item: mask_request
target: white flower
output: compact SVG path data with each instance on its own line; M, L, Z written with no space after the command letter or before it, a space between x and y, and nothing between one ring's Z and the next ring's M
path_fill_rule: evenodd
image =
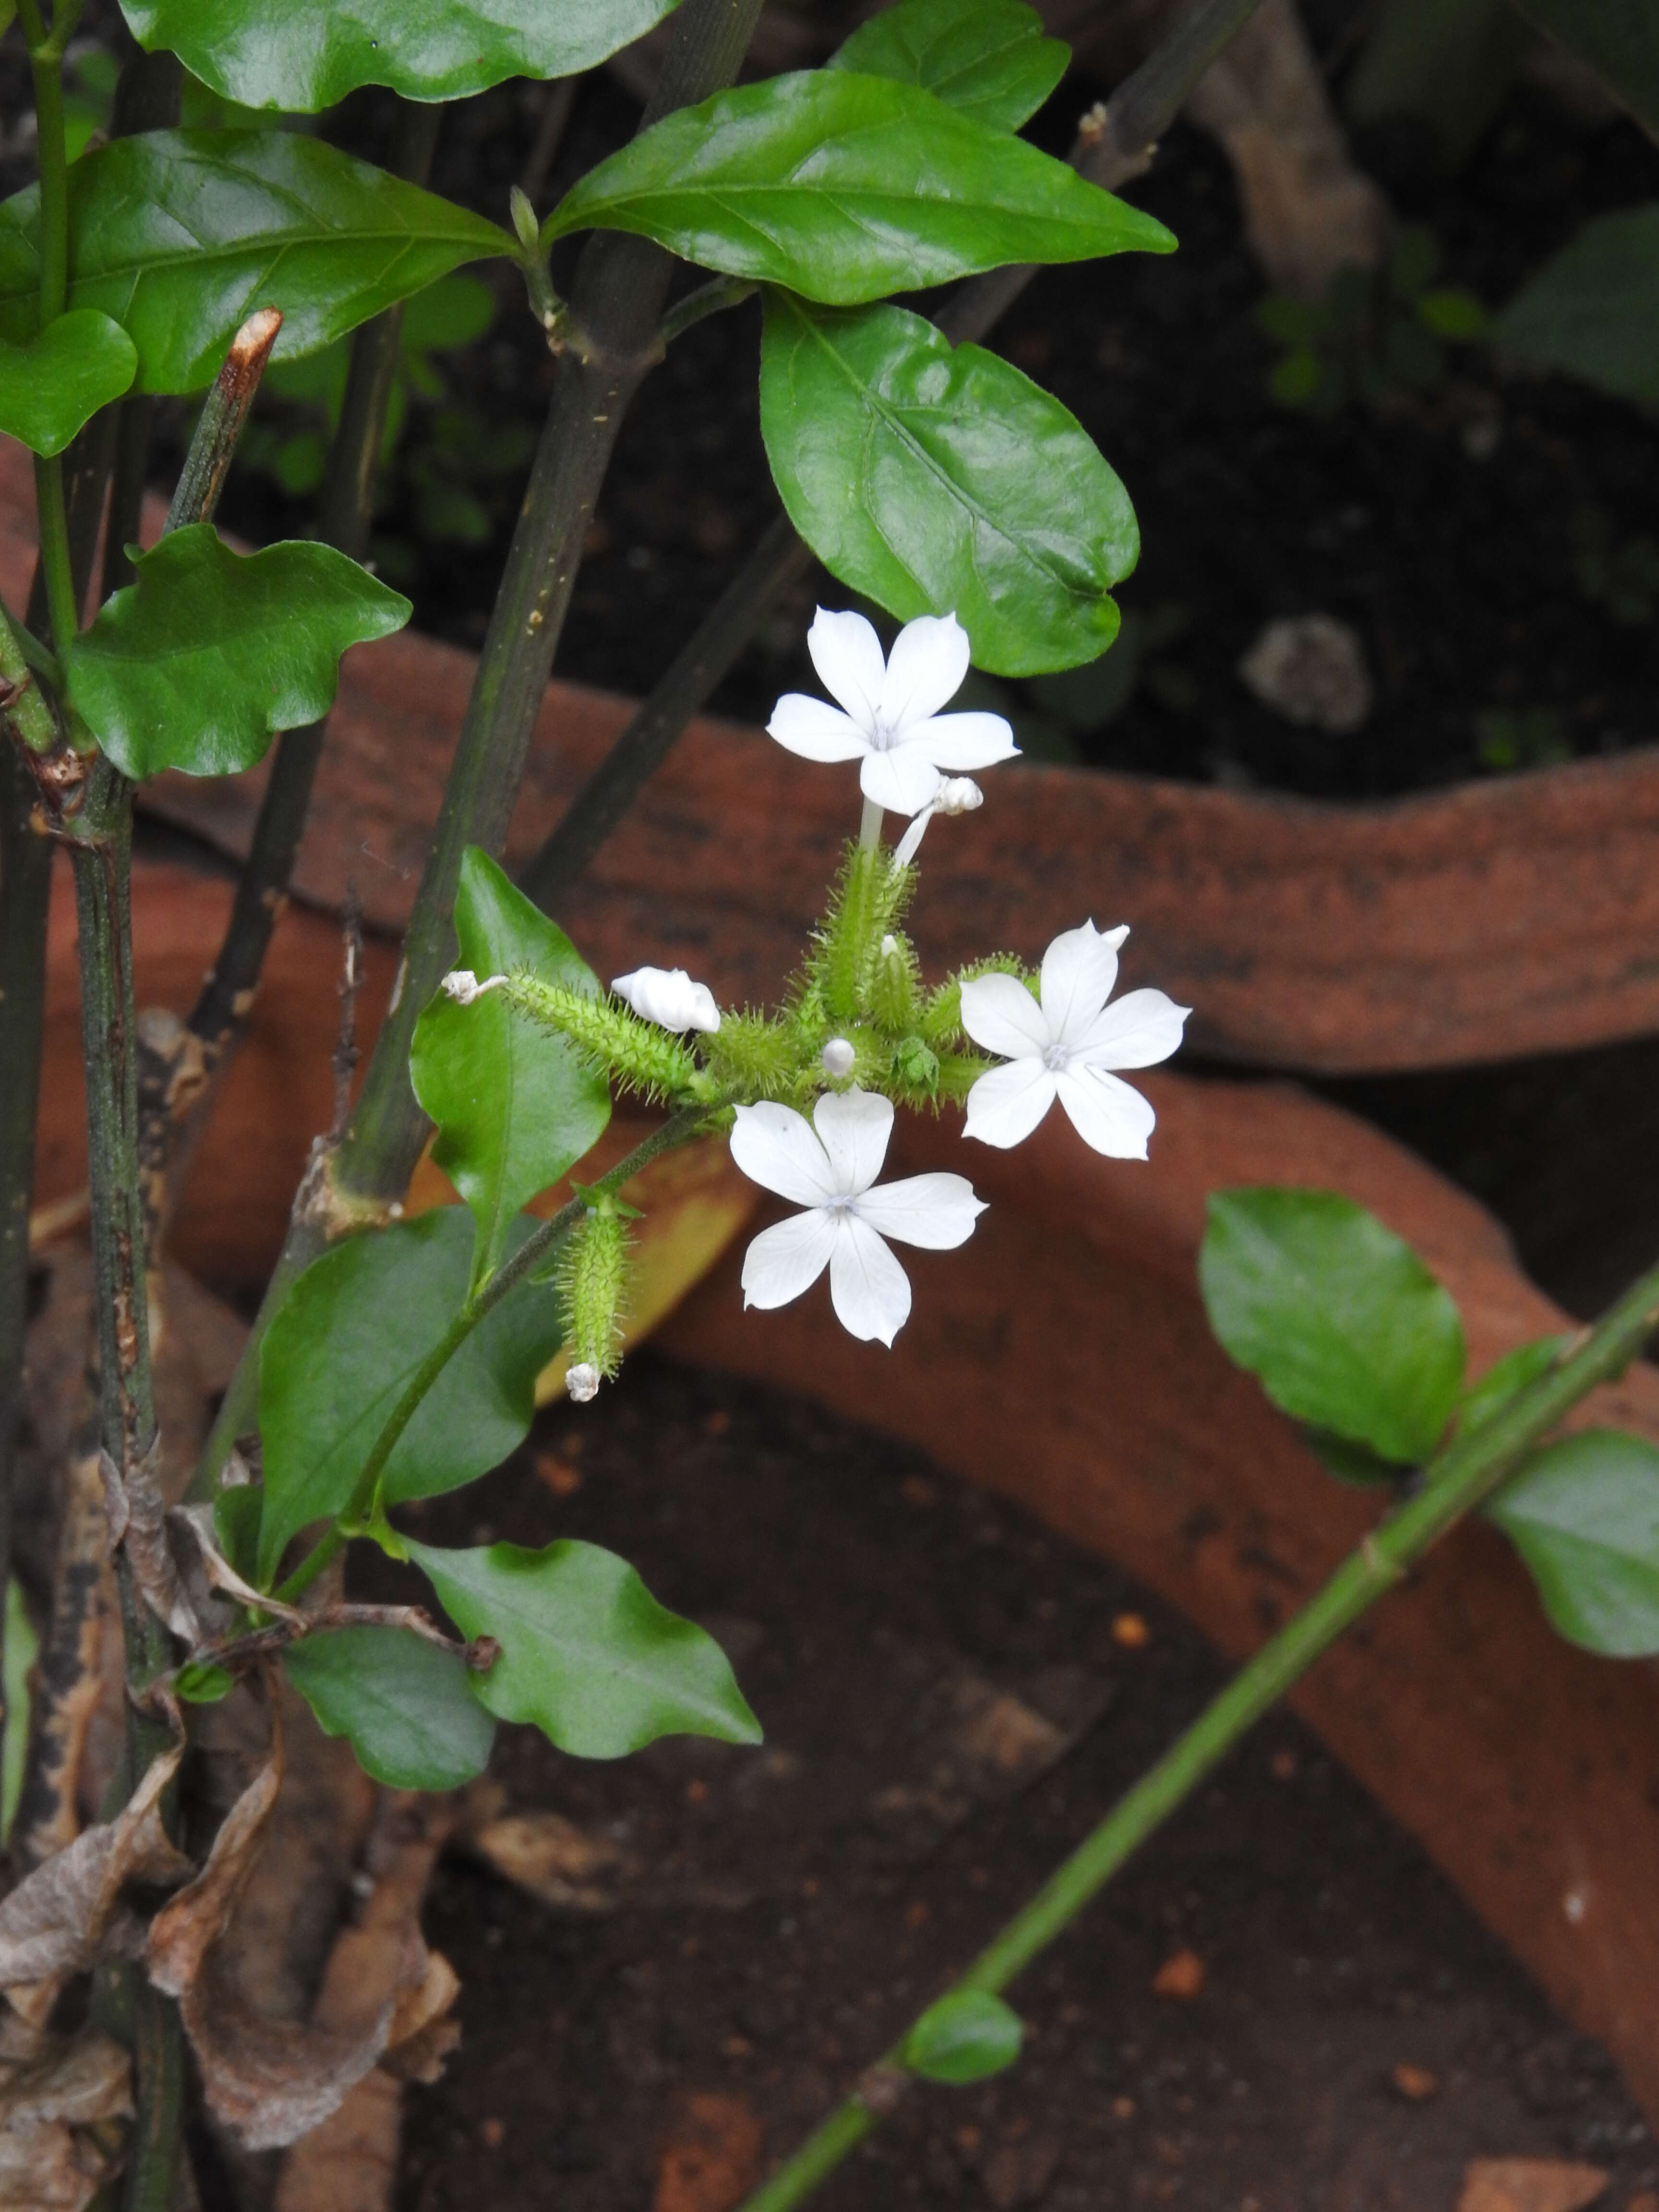
M917 813L895 849L895 865L905 866L915 856L932 817L937 813L954 817L979 808L983 804L983 795L978 786L969 779L940 777L933 799Z
M911 1310L910 1283L883 1238L889 1236L924 1249L952 1249L966 1241L983 1206L966 1178L949 1173L927 1173L875 1188L895 1117L890 1101L856 1087L842 1094L825 1094L817 1101L812 1122L775 1101L738 1107L730 1146L738 1166L752 1180L807 1210L758 1235L748 1248L742 1275L745 1306L775 1309L804 1293L829 1266L834 1311L854 1337L890 1343Z
M568 1368L565 1379L568 1395L574 1402L589 1403L597 1395L600 1380L599 1369L592 1362L579 1362Z
M848 1038L836 1036L827 1041L822 1049L820 1059L824 1072L833 1079L839 1079L850 1074L856 1062L856 1048Z
M969 1093L964 1133L1000 1148L1017 1145L1036 1127L1057 1097L1084 1141L1107 1157L1144 1158L1156 1116L1148 1101L1109 1070L1147 1066L1167 1059L1179 1046L1188 1012L1157 989L1139 988L1108 1007L1117 972L1117 950L1128 933L1127 925L1101 935L1091 922L1056 937L1042 958L1038 1001L1018 977L998 973L963 982L961 991L962 1024L970 1038L1008 1062L977 1079Z
M505 975L498 975L481 981L473 971L462 969L449 972L441 979L441 989L459 1006L470 1006L483 994L506 983L508 979Z
M711 1034L720 1028L720 1012L707 985L692 981L684 969L665 970L647 965L611 981L611 991L627 1003L638 1016L676 1033L693 1030Z
M855 612L830 612L819 608L807 641L817 672L840 707L799 693L778 700L767 731L790 751L817 762L860 761L860 787L866 800L909 817L934 799L940 771L981 769L1018 754L1009 725L1002 717L981 711L944 715L937 711L959 690L969 666L970 642L953 615L919 617L904 626L886 660L872 623Z

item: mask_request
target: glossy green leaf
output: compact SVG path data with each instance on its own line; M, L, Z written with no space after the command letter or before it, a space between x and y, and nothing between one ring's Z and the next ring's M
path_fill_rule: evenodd
M239 325L255 307L276 307L285 316L274 357L283 360L324 345L465 262L515 251L509 234L483 219L304 134L272 132L155 132L117 140L84 156L70 169L70 307L101 310L124 326L138 350L137 389L152 393L185 393L210 383ZM0 339L18 345L34 335L39 317L38 187L31 187L0 204Z
M970 343L955 347L925 319L890 306L847 312L816 308L787 293L768 291L762 359L761 427L774 476L793 523L835 575L901 618L954 611L971 638L975 664L989 672L1021 677L1092 661L1116 637L1120 617L1109 588L1133 570L1139 550L1137 521L1122 484L1070 411L1009 363Z
M1295 1419L1370 1448L1387 1461L1419 1464L1435 1450L1455 1403L1466 1360L1463 1333L1455 1303L1409 1246L1364 1209L1335 1193L1257 1186L1212 1194L1200 1261L1200 1281L1212 1328L1231 1359L1257 1376L1271 1401Z
M1565 248L1546 263L1487 325L1491 341L1510 364L1536 372L1567 374L1618 398L1659 406L1659 202L1592 218Z
M1565 1639L1604 1656L1632 1657L1659 1654L1659 1450L1644 1440L1615 1431L1573 1434L1545 1448L1490 1503L1485 1510L1512 1540L1533 1575L1551 1623Z
M818 301L850 305L1012 262L1065 263L1129 250L1171 251L1176 241L1164 226L1085 181L1065 164L910 85L843 70L806 71L741 87L666 117L582 178L544 227L544 240L594 227L647 234L696 264L743 277L774 282Z
M1459 1428L1468 1431L1484 1425L1520 1393L1552 1370L1572 1340L1566 1335L1559 1335L1533 1340L1506 1354L1462 1393L1456 1410Z
M516 76L551 79L590 69L651 29L678 0L352 0L349 7L325 3L325 0L122 0L123 14L141 46L176 52L193 75L222 94L252 107L311 112L332 106L360 86L385 85L416 101L464 99Z
M318 720L333 703L341 657L349 647L388 635L406 623L411 605L343 554L316 542L285 542L243 556L226 548L210 523L175 530L134 562L135 584L114 593L64 654L70 697L112 762L136 780L173 768L198 776L246 770L263 757L275 733Z
M1042 18L1021 0L901 0L859 27L832 58L829 66L913 84L994 128L1015 131L1046 100L1065 71L1070 51L1061 41L1045 36Z
M0 433L15 438L39 455L49 458L61 453L94 413L127 391L138 366L136 349L122 326L100 312L82 308L66 313L30 341L18 346L0 342Z
M494 1723L469 1687L469 1671L462 1658L406 1630L388 1626L364 1625L312 1633L288 1648L283 1656L286 1672L328 1735L349 1737L363 1771L392 1788L436 1792L460 1788L484 1770L494 1737Z
M1023 2022L1002 1999L984 1990L967 1990L949 1993L925 2011L912 2027L902 2047L902 2062L910 2071L933 2081L952 2085L969 2084L1004 2070L1018 2061L1023 2038Z
M506 1543L456 1553L409 1543L408 1556L429 1576L447 1613L466 1637L492 1636L502 1648L493 1667L469 1677L475 1694L498 1717L538 1725L558 1748L589 1759L618 1758L666 1734L692 1734L745 1745L760 1741L761 1731L719 1647L703 1630L661 1607L626 1561L591 1544L564 1540L538 1553Z
M1659 138L1659 12L1650 0L1516 0L1522 12L1594 70L1650 134Z
M500 994L487 995L464 1007L440 993L422 1013L415 1031L410 1066L416 1095L439 1129L433 1155L472 1210L478 1234L475 1272L481 1278L497 1265L511 1222L527 1200L560 1179L596 1142L610 1119L608 1082L562 1039L518 1014ZM598 995L598 981L562 933L515 888L498 866L476 847L464 856L456 905L457 964L483 978L520 969L587 995Z
M471 1217L460 1207L444 1206L416 1219L349 1239L323 1254L299 1279L269 1328L260 1352L259 1419L264 1476L258 1559L260 1583L267 1587L289 1540L307 1525L343 1509L375 1438L423 1360L437 1344L467 1295L473 1240ZM561 1341L555 1297L547 1287L528 1283L515 1289L464 1341L419 1407L391 1455L383 1479L383 1497L389 1504L458 1488L499 1463L524 1438L532 1414L534 1379Z

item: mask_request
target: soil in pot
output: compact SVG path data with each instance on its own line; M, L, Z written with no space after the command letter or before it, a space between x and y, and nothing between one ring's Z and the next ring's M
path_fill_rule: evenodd
M556 1812L572 1826L555 1858L590 1892L586 1911L539 1905L482 1863L452 1856L431 1899L427 1930L460 1971L465 2042L441 2084L409 2095L400 2212L721 2212L974 1949L1218 1684L1221 1670L1202 1640L1109 1566L936 1472L918 1455L781 1396L698 1376L646 1353L597 1407L544 1416L525 1454L475 1492L422 1508L422 1533L452 1543L576 1534L624 1550L659 1595L720 1633L769 1729L766 1748L748 1755L688 1739L607 1767L562 1760L526 1731L503 1731L494 1770L513 1813ZM1609 2175L1609 2212L1625 2212L1659 2182L1659 2154L1601 2050L1566 2029L1441 1879L1292 1721L1275 1717L1014 1994L1034 2033L1016 2072L973 2090L922 2089L819 2200L828 2211L907 2203L1076 2211L1171 2202L1273 2212L1453 2212L1468 2160L1495 2155L1588 2162Z

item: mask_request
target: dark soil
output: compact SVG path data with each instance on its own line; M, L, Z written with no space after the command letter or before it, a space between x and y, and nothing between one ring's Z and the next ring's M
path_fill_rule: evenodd
M693 2125L781 2156L1200 1707L1223 1672L1200 1638L1115 1570L932 1469L919 1455L779 1395L695 1376L644 1354L595 1407L545 1417L528 1451L475 1492L422 1509L422 1530L448 1542L580 1535L623 1550L664 1601L702 1620L726 1644L768 1735L753 1753L681 1739L613 1766L565 1760L526 1729L503 1729L494 1768L514 1809L552 1808L631 1862L612 1911L558 1912L461 1858L442 1869L427 1925L461 1974L464 2045L440 2086L410 2093L400 2211L718 2212L732 2196L675 2197L659 2179L665 2149ZM911 2203L1074 2212L1174 2201L1226 2212L1452 2212L1469 2158L1521 2154L1588 2159L1613 2177L1609 2212L1659 2180L1659 2154L1600 2048L1569 2031L1429 1864L1292 1720L1267 1723L1012 1995L1030 2025L1028 2053L1013 2072L973 2089L921 2088L817 2201L830 2212ZM1203 1962L1202 1989L1184 2001L1152 1993L1158 1968L1185 1949ZM1011 1771L975 1746L973 1721L995 1696Z

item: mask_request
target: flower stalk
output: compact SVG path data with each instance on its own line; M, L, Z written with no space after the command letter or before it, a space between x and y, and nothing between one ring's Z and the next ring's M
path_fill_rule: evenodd
M1446 1533L1498 1490L1523 1459L1592 1389L1624 1371L1659 1324L1659 1265L1638 1278L1593 1328L1581 1334L1556 1364L1485 1423L1461 1432L1426 1466L1420 1490L1390 1514L1338 1568L1315 1597L1267 1643L951 1985L951 1991L1001 1992L1055 1939L1243 1737ZM738 2212L792 2212L879 2124L891 2103L856 2092L835 2110L775 2173L744 2201ZM902 2036L870 2071L885 2084L907 2080Z

